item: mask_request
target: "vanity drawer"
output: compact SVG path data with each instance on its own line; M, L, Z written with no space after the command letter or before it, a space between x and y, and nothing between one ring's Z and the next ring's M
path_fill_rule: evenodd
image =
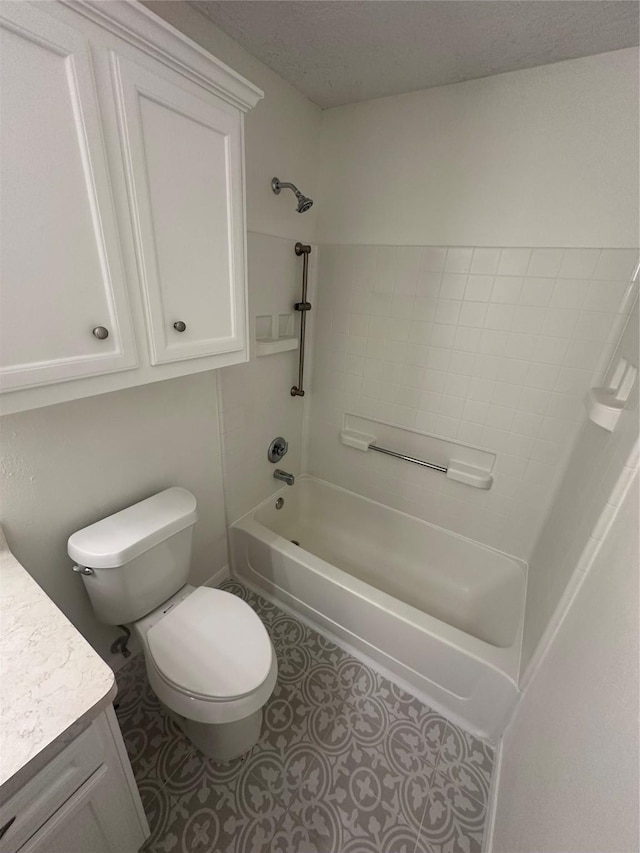
M0 829L7 827L0 841L0 853L15 853L92 774L101 764L103 760L101 745L92 725L85 731L6 802L0 806Z

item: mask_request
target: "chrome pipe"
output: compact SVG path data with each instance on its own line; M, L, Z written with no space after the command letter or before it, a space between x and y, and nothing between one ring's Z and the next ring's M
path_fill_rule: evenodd
M378 446L374 444L370 444L369 449L406 461L446 474L449 468L403 454Z
M302 292L301 301L294 305L295 310L301 312L299 354L298 384L293 386L290 391L291 396L298 396L303 397L305 393L303 389L304 365L304 355L306 327L306 314L311 309L311 305L307 300L308 274L308 259L312 246L298 242L295 245L295 252L298 256L302 255L303 259L302 288Z

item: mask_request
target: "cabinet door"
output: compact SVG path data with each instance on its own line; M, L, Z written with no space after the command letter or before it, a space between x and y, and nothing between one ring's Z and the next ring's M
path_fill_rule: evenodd
M93 728L88 728L0 807L0 826L8 828L0 838L0 853L14 853L57 811L103 762L103 752L99 741L95 736Z
M120 139L127 167L128 192L145 307L151 363L156 364L242 350L246 343L242 150L242 120L240 112L203 89L201 98L183 86L179 75L163 67L161 76L112 52L111 70L118 109Z
M144 841L139 822L131 803L116 796L114 791L122 781L104 764L76 792L21 849L19 853L135 853Z
M2 104L0 176L1 185L0 378L4 391L125 369L136 365L123 271L92 71L86 42L79 33L29 4L4 4L0 8L0 77L2 85ZM98 327L105 327L109 336L92 331Z

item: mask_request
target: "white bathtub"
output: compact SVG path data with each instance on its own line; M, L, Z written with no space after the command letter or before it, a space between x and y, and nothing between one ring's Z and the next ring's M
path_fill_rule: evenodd
M425 522L312 477L301 476L293 487L286 487L231 526L232 565L236 576L368 658L435 708L477 734L495 740L499 735L518 697L517 676L522 629L526 575L526 564ZM284 497L284 507L276 509L276 498Z

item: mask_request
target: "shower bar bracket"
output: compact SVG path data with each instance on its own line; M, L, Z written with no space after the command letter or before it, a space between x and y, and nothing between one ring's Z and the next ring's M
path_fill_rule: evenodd
M457 460L451 459L447 465L441 465L412 456L394 451L376 444L376 436L344 428L340 433L340 440L345 445L365 452L370 450L438 472L445 474L447 478L482 490L489 490L493 483L493 476L489 471Z
M302 288L301 301L294 304L294 309L301 313L300 330L299 363L298 378L298 383L290 389L291 396L298 396L303 397L305 393L303 388L305 347L306 321L307 312L311 310L311 305L307 300L308 276L308 261L311 250L310 245L297 242L295 245L295 255L303 257Z

